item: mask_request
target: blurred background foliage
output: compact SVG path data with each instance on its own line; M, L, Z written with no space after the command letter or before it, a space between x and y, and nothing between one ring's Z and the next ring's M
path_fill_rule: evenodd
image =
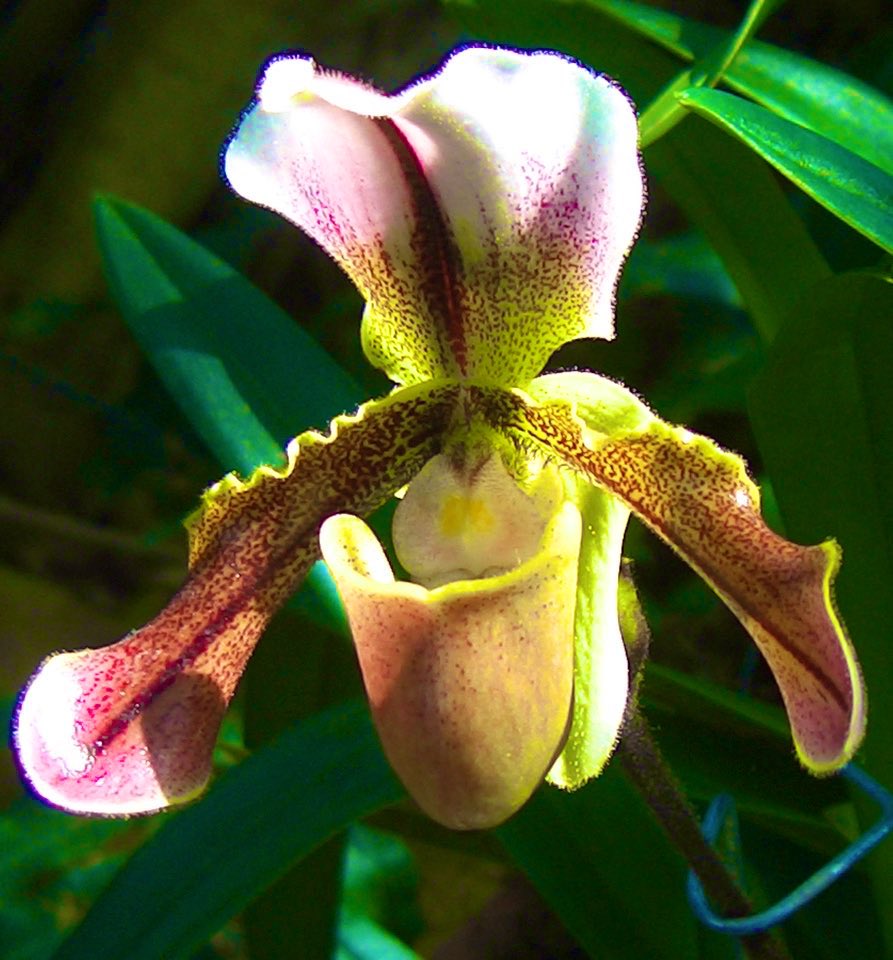
M562 49L617 77L643 109L685 65L679 53L642 38L598 2L550 3L533 0L262 0L248 5L206 0L19 0L0 7L0 104L4 145L0 162L0 703L7 718L15 692L50 650L108 643L149 618L178 586L186 567L181 520L221 469L141 353L107 290L94 233L90 201L98 191L136 202L176 225L249 277L329 350L370 396L384 392L386 382L362 360L357 336L361 302L344 277L297 231L229 195L218 177L218 153L266 56L293 47L390 89L434 65L457 42L473 38ZM841 605L863 651L873 705L867 757L893 787L893 684L889 654L882 649L889 547L860 547L866 522L880 538L889 528L890 394L883 363L893 358L889 294L864 286L863 273L890 270L880 249L696 116L645 151L651 203L621 288L616 342L570 344L554 360L555 367L585 366L625 380L669 420L683 422L743 454L764 486L767 517L797 540L840 536L854 572L841 581ZM374 957L501 958L646 956L648 936L606 932L603 952L593 951L582 916L605 888L632 891L618 909L623 923L645 924L656 909L670 956L732 957L727 943L677 918L681 887L661 909L658 891L681 885L679 863L642 829L618 771L576 795L538 794L526 815L493 836L455 837L421 820L405 802L375 814L371 825L331 839L299 864L272 870L196 955L204 957ZM857 830L857 811L837 782L812 783L797 771L775 715L776 690L729 613L662 545L633 528L627 542L655 637L646 706L665 749L698 802L724 786L750 815L744 833L755 892L771 898L788 889ZM81 820L53 813L24 796L7 751L0 765L0 958L48 957L129 854L166 818L127 823ZM258 650L217 752L221 769L301 718L359 693L351 652L338 633L294 608L281 615ZM759 38L845 70L888 95L893 87L893 31L888 0L798 0L781 5L760 29ZM893 933L893 857L879 853L878 865L853 876L790 927L795 956L884 956L883 929ZM850 409L830 386L841 365L804 366L808 343L836 344L829 302L861 348L859 390ZM735 29L746 8L734 0L664 0L651 6L718 27ZM824 423L864 427L864 449L848 467L828 467L842 453ZM812 424L775 404L773 391L816 392ZM870 501L874 514L827 521L813 506ZM580 889L571 863L600 864L601 877ZM617 835L606 847L572 834L606 829ZM380 805L399 798L400 791L381 773ZM779 203L756 207L741 178ZM781 489L799 465L810 489ZM748 687L747 707L721 696ZM857 464L869 461L872 486L867 490ZM734 216L747 221L741 230L722 231ZM850 286L821 287L841 272ZM651 870L651 888L630 877ZM142 910L137 887L128 910ZM700 196L685 180L702 178Z

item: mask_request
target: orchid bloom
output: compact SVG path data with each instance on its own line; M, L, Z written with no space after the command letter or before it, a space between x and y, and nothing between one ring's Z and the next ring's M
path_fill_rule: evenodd
M628 663L618 621L618 584L623 536L630 510L677 551L728 605L753 638L778 680L800 762L815 774L836 770L850 759L863 735L865 706L859 667L830 595L840 553L834 541L803 548L778 537L760 519L758 492L740 459L704 438L663 422L625 387L589 372L540 373L554 350L572 338L613 336L613 290L642 216L643 188L634 109L613 82L558 54L470 46L455 53L435 72L391 96L293 54L270 61L224 153L224 173L234 191L299 225L341 265L367 300L361 330L364 353L397 384L392 393L334 421L328 434L305 432L289 444L285 467L262 467L246 480L231 474L212 487L189 522L190 572L185 584L156 619L109 647L53 655L35 673L18 706L13 740L24 776L45 801L73 812L112 815L150 812L197 797L207 782L218 724L260 633L321 553L334 578L348 615L373 716L385 753L415 800L433 818L456 829L494 826L517 810L543 780L572 789L601 771L616 744L629 697ZM396 494L401 499L392 525L396 555L412 581L398 581L377 538L361 519Z

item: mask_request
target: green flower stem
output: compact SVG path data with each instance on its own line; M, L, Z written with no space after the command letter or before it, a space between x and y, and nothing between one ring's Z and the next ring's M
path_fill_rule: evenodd
M682 854L695 872L708 896L721 914L730 917L746 916L754 912L754 908L715 850L704 838L696 815L682 792L677 780L664 760L645 719L636 707L628 714L619 749L619 756L628 776L647 802L671 841ZM742 938L744 948L750 960L789 960L787 950L776 936L767 932Z
M714 87L722 78L737 56L741 49L753 35L764 21L780 3L773 0L753 0L738 28L725 47L709 55L703 62L692 69L692 85Z

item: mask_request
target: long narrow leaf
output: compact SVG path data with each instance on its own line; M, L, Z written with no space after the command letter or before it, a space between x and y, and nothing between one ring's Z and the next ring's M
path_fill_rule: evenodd
M94 202L97 231L108 281L130 328L175 400L224 470L236 469L246 475L260 464L281 462L284 442L311 425L323 426L338 413L355 408L363 398L362 390L310 335L238 272L171 225L138 206L102 196ZM297 601L308 616L319 622L344 624L334 585L324 565L315 564Z
M893 101L877 90L850 75L804 56L757 40L750 40L723 75L728 86L760 103L783 118L807 127L893 174ZM590 4L687 61L700 60L729 36L729 32L629 0L587 0Z
M690 89L678 95L681 103L741 140L807 193L846 222L887 250L893 250L893 177L856 154L805 128L778 118L768 110L734 95L708 89Z
M523 809L497 831L498 837L590 956L611 960L645 956L652 960L671 960L696 957L696 922L684 899L684 861L670 846L647 807L622 774L616 763L612 763L601 777L570 795L548 787L541 788ZM647 905L648 924L640 920Z
M689 117L673 131L653 144L645 153L646 164L695 225L701 228L721 258L739 290L758 333L765 342L770 342L804 292L830 275L829 268L783 192L774 174L752 151L699 118Z
M888 277L853 273L836 276L813 290L770 349L765 369L754 383L748 402L754 431L790 536L806 544L834 535L843 546L844 560L837 583L837 598L856 645L865 674L869 704L869 723L864 762L873 775L888 787L893 783L893 650L889 627L893 620L893 454L893 335L889 322L893 312L893 283ZM878 904L893 903L893 844L888 841L871 854ZM881 911L889 939L893 944L893 913Z
M55 955L55 960L176 960L187 957L293 863L354 820L397 800L404 794L383 758L364 705L354 702L329 711L295 727L272 744L222 776L200 803L169 818L156 835L128 861L85 919Z
M309 426L324 426L334 415L353 408L364 398L361 390L341 367L298 324L231 267L172 226L140 207L110 198L99 198L95 205L98 234L109 283L131 329L171 393L224 468L249 472L261 462L277 462L284 442Z
M827 815L829 809L847 803L846 785L839 780L810 778L792 758L790 732L781 709L725 689L707 680L649 663L642 689L642 702L655 727L661 749L692 800L706 803L722 792L732 794L740 813L759 820L762 825L804 847L830 856L846 845L848 839Z

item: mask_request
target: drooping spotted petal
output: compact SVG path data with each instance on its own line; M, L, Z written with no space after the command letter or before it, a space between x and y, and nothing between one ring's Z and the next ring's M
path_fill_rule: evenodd
M437 72L391 97L347 77L322 71L308 58L297 56L272 61L259 83L256 103L246 112L224 155L225 173L233 189L248 199L272 208L303 228L343 266L367 300L362 339L369 359L397 382L411 383L438 376L462 376L510 385L529 381L561 343L582 336L610 337L613 332L613 296L619 269L639 224L643 192L634 113L625 96L609 81L559 54L470 47L453 54Z
M430 590L416 583L396 582L381 546L364 522L346 514L326 520L320 535L321 547L346 607L375 724L390 762L421 808L434 819L455 829L485 828L503 821L522 805L545 776L565 739L571 704L573 668L573 603L581 525L579 513L571 502L558 504L533 555L521 554L519 564L497 575L449 582ZM498 516L502 508L519 509L499 492L512 482L504 472L501 485L490 472L469 494L480 501L480 507L463 521L484 531L504 528ZM449 499L464 484L437 475L450 472L444 458L438 458L432 470L415 480L430 488L410 513L426 508L431 490L444 492L434 523L446 523L448 539L462 535L453 529ZM488 567L493 559L492 538L471 565ZM541 530L537 505L531 504L530 521ZM453 565L451 550L441 557L447 568ZM500 562L505 555L501 542L496 553Z
M515 414L505 413L528 436L544 444L602 488L618 497L699 572L747 628L773 671L788 712L798 757L815 774L831 772L846 764L860 744L865 726L865 695L855 652L833 605L832 586L841 554L833 540L809 548L790 543L770 530L759 515L759 494L739 458L718 448L712 441L656 420L627 435L607 437L586 429L565 403L536 407L522 403L519 393Z
M317 533L323 517L341 508L369 512L407 481L436 450L456 389L435 384L402 390L384 400L366 404L355 416L336 419L330 436L304 433L289 445L287 463L281 470L262 466L247 482L230 475L206 492L203 506L190 521L190 576L183 588L153 621L110 647L53 655L40 667L21 698L14 726L14 742L20 767L36 793L50 803L73 812L118 815L150 812L191 798L203 789L210 772L211 753L220 720L260 632L319 555Z

